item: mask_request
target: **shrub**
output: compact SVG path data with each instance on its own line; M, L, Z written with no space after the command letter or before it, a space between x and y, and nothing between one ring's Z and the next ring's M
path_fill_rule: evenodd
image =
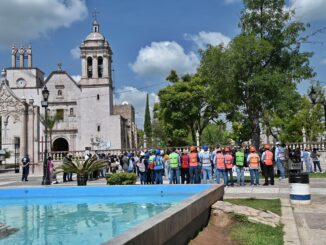
M114 173L116 174L111 174L106 177L108 186L109 185L133 185L136 183L137 179L137 175L134 173Z

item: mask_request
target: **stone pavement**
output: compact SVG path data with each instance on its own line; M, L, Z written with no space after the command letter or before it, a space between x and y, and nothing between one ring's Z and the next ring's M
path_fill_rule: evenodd
M224 198L260 198L265 199L280 198L282 203L282 221L285 226L284 228L285 234L284 240L286 244L319 245L326 244L326 179L314 179L310 178L310 183L312 198L312 204L304 206L291 205L288 199L289 195L289 185L287 180L282 182L277 180L274 186L264 186L252 187L247 184L245 187L225 187L225 193ZM0 173L0 188L38 187L49 187L41 185L42 179L42 173L29 174L29 182L21 182L21 173L16 174L11 172L9 173ZM59 184L51 185L56 187L65 186L76 186L76 181L62 183L62 174L58 176ZM88 185L106 185L105 178L93 181L88 181ZM168 184L168 182L165 178L164 184Z

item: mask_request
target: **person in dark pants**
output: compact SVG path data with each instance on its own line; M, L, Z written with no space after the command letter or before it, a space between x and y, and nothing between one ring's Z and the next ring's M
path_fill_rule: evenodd
M28 181L29 170L30 160L28 155L26 154L24 158L22 158L22 171L23 169L22 173L23 171L22 176L22 181Z
M181 183L184 184L188 184L190 183L189 168L189 156L185 153L183 151L181 158Z
M262 155L261 158L261 162L262 162L264 166L263 170L264 168L265 174L264 172L265 177L265 181L264 186L266 186L269 184L268 179L269 177L270 179L270 184L273 185L274 185L274 173L273 158L273 154L270 150L270 146L269 144L265 144L264 148L265 150Z

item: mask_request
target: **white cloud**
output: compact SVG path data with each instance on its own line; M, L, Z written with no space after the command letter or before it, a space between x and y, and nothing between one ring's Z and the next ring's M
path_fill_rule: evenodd
M61 27L69 27L73 22L83 20L87 15L87 8L85 0L30 0L26 1L20 0L0 0L0 46L5 47L14 43L19 44L22 42L28 42L32 40L46 35L50 31L56 30Z
M172 69L176 70L180 74L191 73L195 73L198 66L200 62L198 56L193 52L185 53L184 49L179 44L174 41L164 41L160 42L152 42L151 45L140 49L136 61L132 64L130 64L131 69L138 75L145 77L152 78L164 79L169 73Z
M70 53L74 59L80 59L80 51L79 46L76 46L76 47L70 50Z
M134 106L135 110L135 118L137 127L142 129L143 128L144 120L144 115L146 103L146 97L148 92L146 91L142 91L134 87L128 86L124 87L116 90L115 93L114 97L115 101L115 104L120 104L125 101ZM153 116L152 112L154 104L155 103L159 101L158 96L154 93L149 93L149 103L151 114L151 119Z
M81 78L81 76L79 75L71 75L71 76L78 84L80 82Z
M326 8L326 1L324 0L291 0L290 3L290 7L291 9L295 9L297 17L306 21L311 21L315 20L326 19L326 14L325 16Z
M225 4L231 4L236 3L241 1L239 0L224 0Z
M228 37L219 32L208 32L202 31L197 34L198 35L184 34L185 39L190 40L194 42L198 48L203 49L205 49L209 44L215 46L221 44L227 45L230 41L231 39Z

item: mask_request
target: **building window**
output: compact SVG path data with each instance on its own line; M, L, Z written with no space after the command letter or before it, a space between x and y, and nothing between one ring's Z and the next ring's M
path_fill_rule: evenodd
M101 128L100 129L100 125L97 125L97 131L100 132Z
M89 57L87 59L87 76L88 78L92 78L93 74L92 71L92 59L93 58Z
M62 97L62 90L58 90L57 93L58 97Z
M70 108L70 116L74 116L74 109L72 108Z
M97 100L100 100L100 96L101 95L97 94Z
M98 72L99 78L102 78L103 74L103 59L100 55L100 57L98 57Z
M64 109L57 109L56 112L56 116L58 120L64 120Z

